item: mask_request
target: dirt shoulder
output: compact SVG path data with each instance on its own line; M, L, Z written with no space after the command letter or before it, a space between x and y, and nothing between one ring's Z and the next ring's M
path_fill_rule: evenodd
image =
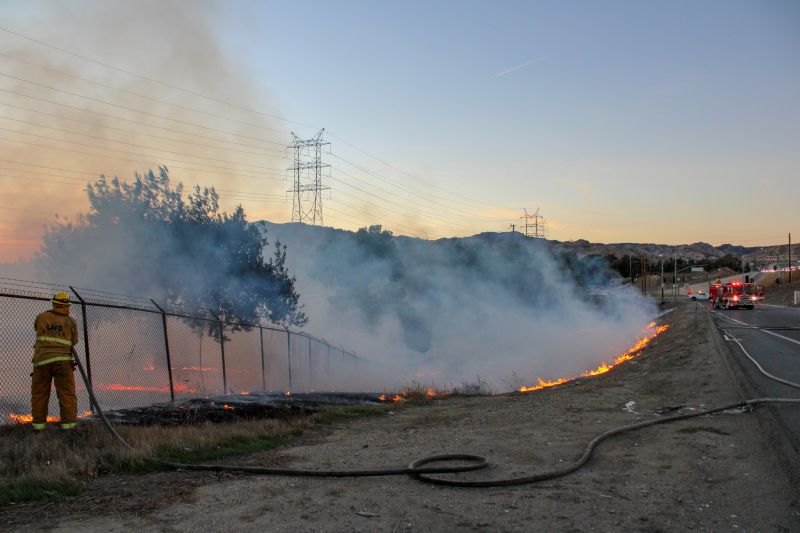
M165 531L221 531L244 530L297 531L519 531L528 529L570 531L616 531L730 530L785 531L800 529L800 500L772 443L769 421L757 412L704 417L627 433L602 443L586 467L568 476L541 484L509 488L469 489L432 486L407 478L314 479L271 477L225 476L183 472L109 477L96 481L95 503L80 499L1 513L7 526L67 531L118 531L134 529ZM669 316L670 330L655 340L642 356L607 374L524 395L454 398L374 417L340 423L293 446L237 459L237 463L344 469L403 465L429 454L458 452L485 455L493 465L490 470L463 475L470 478L522 476L556 468L580 455L588 440L613 427L656 417L665 408L701 409L741 400L741 393L706 311L687 302Z

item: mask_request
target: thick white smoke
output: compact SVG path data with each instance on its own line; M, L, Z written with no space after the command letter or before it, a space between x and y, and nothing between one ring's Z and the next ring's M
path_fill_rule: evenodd
M432 241L404 238L389 239L294 224L281 225L265 224L272 239L278 239L289 247L288 265L295 276L309 319L308 329L318 335L345 343L366 357L380 362L386 369L383 380L395 385L412 380L453 386L480 376L498 391L536 382L537 376L548 379L576 375L613 358L635 342L647 322L655 315L655 306L633 290L613 290L600 299L590 297L587 287L606 283L608 274L602 261L583 261L572 265L577 274L572 276L556 250L545 242L523 239L517 233Z

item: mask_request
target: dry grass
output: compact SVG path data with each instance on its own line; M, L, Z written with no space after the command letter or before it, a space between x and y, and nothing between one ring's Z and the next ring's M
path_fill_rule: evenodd
M309 428L335 420L384 412L388 408L367 406L345 408L327 408L314 415L297 417L286 420L266 419L219 424L209 423L180 427L139 426L117 427L118 431L136 450L130 451L118 444L100 423L82 424L73 432L62 432L54 428L35 434L28 425L0 426L0 505L75 494L79 492L83 481L88 478L110 472L144 472L162 468L154 459L181 462L211 461L230 456L256 452L280 446Z

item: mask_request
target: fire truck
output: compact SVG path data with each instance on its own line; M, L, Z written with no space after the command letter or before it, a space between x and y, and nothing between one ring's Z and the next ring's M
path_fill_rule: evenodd
M709 299L710 305L717 309L733 309L738 308L753 309L755 305L763 301L764 295L764 287L745 282L734 281L726 283L714 283L709 286Z

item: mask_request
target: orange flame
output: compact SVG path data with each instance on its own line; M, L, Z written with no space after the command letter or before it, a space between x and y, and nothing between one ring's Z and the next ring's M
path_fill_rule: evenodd
M5 416L9 420L15 423L20 424L28 424L32 423L33 419L32 414L16 414L12 412ZM47 415L46 422L60 422L60 417ZM78 415L78 418L83 418L88 417L93 415L93 411L86 411Z
M111 384L105 385L103 384L94 386L97 390L111 391L131 391L154 392L162 392L169 393L170 391L168 386L159 387L137 386L132 386L115 383ZM176 383L174 386L174 392L187 393L195 393L196 391L183 383Z
M432 388L428 388L426 392L426 396L429 398L435 397L436 395L436 394Z
M223 407L223 409L228 410L235 410L235 408L227 404L224 404Z
M528 387L524 386L519 389L520 392L529 392L555 386L557 386L572 380L573 378L564 378L558 379L554 381L544 380L541 378L537 378L538 383L537 385Z
M656 322L650 322L645 328L646 335L640 339L630 348L618 356L614 358L611 364L603 362L596 368L582 373L580 377L589 377L599 375L607 372L621 363L632 359L640 355L643 349L655 338L669 328L669 325L656 326ZM519 389L519 392L530 392L550 387L557 386L572 381L577 378L562 378L552 381L545 380L538 378L538 384L534 386L524 386Z
M381 394L378 399L379 401L390 402L398 402L404 400L403 396L399 394L397 394L390 398L385 395Z

